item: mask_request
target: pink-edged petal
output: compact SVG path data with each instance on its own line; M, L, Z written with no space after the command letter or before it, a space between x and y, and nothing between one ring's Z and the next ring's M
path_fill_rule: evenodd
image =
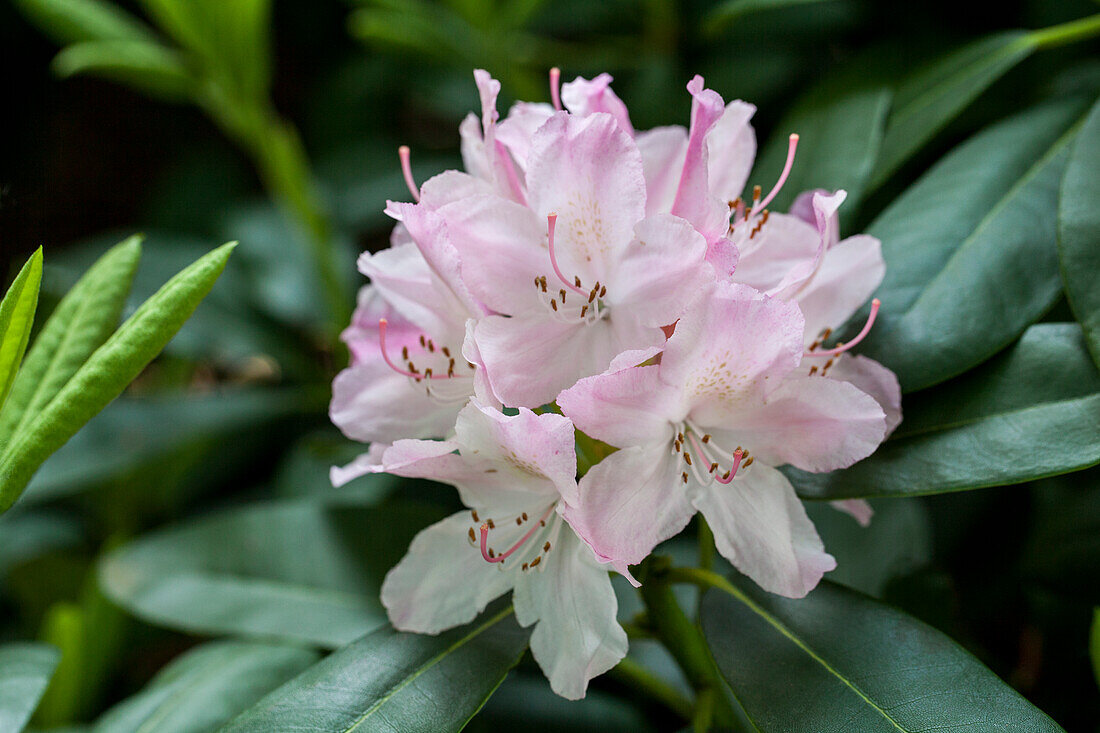
M706 135L706 144L708 152L708 173L711 192L724 202L729 202L741 196L753 164L756 152L756 137L750 121L756 110L756 106L735 99L727 104L722 115Z
M885 413L887 437L893 432L902 420L901 401L901 391L899 381L893 372L877 362L866 357L848 353L837 358L827 374L827 377L849 383L876 400ZM808 358L803 365L811 362Z
M739 267L740 253L735 244L727 238L723 237L709 243L707 248L706 261L712 268L716 277L724 280L732 278Z
M661 379L681 388L686 411L700 424L721 424L727 415L737 413L744 404L754 404L802 359L803 318L796 304L763 297L758 291L743 285L718 285L680 319L662 354Z
M490 194L494 191L487 182L472 175L455 170L447 170L427 180L421 187L419 205L428 210L436 210L451 203L465 199L472 196Z
M473 73L478 91L482 110L481 117L484 137L487 142L491 139L494 125L498 118L498 113L496 109L496 103L501 87L500 82L492 77L485 69L475 69Z
M535 134L527 171L528 201L541 222L551 213L558 214L555 242L556 256L566 278L580 276L585 287L591 288L597 280L603 282L633 237L634 225L644 217L646 192L640 154L635 144L610 115L598 113L582 118L562 112L551 117Z
M716 483L695 495L694 504L705 516L714 534L717 548L733 565L767 591L793 598L802 598L816 586L824 574L836 567L835 559L825 551L821 540L789 482L779 471L765 464L756 463L726 487Z
M846 467L871 454L885 438L885 414L875 400L849 383L821 377L791 376L784 380L765 399L754 406L747 402L715 421L699 420L699 424L708 427L724 445L742 445L759 460L771 465L789 464L806 471L823 472Z
M602 372L614 357L625 350L656 345L664 339L660 328L646 329L638 328L628 320L609 323L607 319L590 325L579 323L562 323L543 316L524 316L509 318L491 316L480 321L475 328L474 338L485 365L486 376L493 392L505 405L536 407L553 401L562 390L573 385L581 377Z
M560 496L568 502L577 502L575 435L573 423L566 417L551 413L537 415L528 409L520 407L517 415L508 416L493 408L472 401L458 416L455 428L457 441L464 456L475 455L479 461L490 461L503 464L497 471L514 474L515 485L533 493L537 491Z
M672 441L672 420L680 401L676 392L660 380L658 365L647 366L610 369L602 374L582 379L558 395L557 401L562 410L582 432L617 447L622 447Z
M615 666L626 654L628 646L627 636L617 621L617 600L606 569L594 562L591 551L567 528L563 528L557 545L546 557L546 567L539 572L528 572L517 578L513 599L517 619L522 626L536 625L530 639L532 654L557 694L572 700L583 698L590 680Z
M855 235L842 241L827 251L816 274L796 296L806 318L806 341L811 342L826 328L836 328L845 323L870 297L881 282L885 273L885 263L881 254L881 242L870 235ZM884 302L883 307L888 308L889 304Z
M813 199L816 194L829 195L829 190L819 188L805 191L797 195L790 208L788 214L797 218L812 226L816 226L817 216L814 209L813 203Z
M874 514L874 510L866 500L860 499L847 499L828 502L830 506L837 510L849 515L854 519L863 527L869 527Z
M526 170L534 132L556 112L550 104L540 103L518 102L512 106L507 117L497 125L496 136L497 141L505 146L511 154L520 170Z
M481 121L475 114L469 113L459 125L460 141L460 150L464 169L473 177L489 182L493 182L493 175L487 153L483 135Z
M470 512L460 512L441 521L420 532L413 540L407 553L400 563L387 573L381 592L381 600L394 627L398 630L432 634L472 621L492 600L507 592L512 587L512 574L500 572L497 566L484 561L479 550L468 541L468 533L472 526Z
M338 488L361 476L383 472L382 459L384 452L389 446L381 443L373 443L369 447L367 452L359 455L351 462L343 466L334 466L330 468L330 481L334 488Z
M440 210L440 214L446 221L451 242L459 254L463 278L476 298L498 313L513 315L543 308L533 281L536 276L549 275L548 285L556 290L546 245L548 224L526 207L494 195L479 195L451 204Z
M778 284L767 292L781 298L794 298L803 293L818 274L823 265L825 255L839 241L839 220L838 209L847 196L845 191L839 190L834 193L815 193L812 198L812 202L818 238L818 244L814 257L791 269Z
M423 331L439 338L445 338L454 332L457 326L456 311L461 314L463 306L448 288L441 286L416 246L409 243L382 250L376 253L365 252L358 259L358 270L371 279L371 283L394 310Z
M580 482L580 504L563 506L561 513L577 533L592 549L601 562L610 562L618 572L626 572L627 566L639 563L661 542L678 534L695 514L682 481L680 465L668 442L626 448L611 454L587 472Z
M646 214L667 213L671 211L684 166L688 142L687 130L681 126L665 126L638 133L635 139L640 152L647 191Z
M486 375L483 361L474 336L477 320L471 318L466 321L466 334L462 347L462 355L468 364L474 364L474 396L481 404L502 410L503 404L495 393Z
M606 283L613 316L619 310L629 310L630 316L644 325L665 326L675 322L694 300L702 295L714 281L714 271L705 265L707 242L686 220L667 214L658 214L646 218L636 225L634 238L622 253L622 258Z
M423 387L414 387L408 378L394 372L379 358L371 361L365 361L340 372L333 383L333 395L330 407L330 419L350 438L363 442L386 442L409 437L422 438L441 437L451 430L461 404L443 405L428 397Z
M722 115L725 109L722 97L712 90L705 88L702 76L695 76L687 87L693 98L691 124L683 167L675 197L670 212L691 222L709 242L724 236L727 230L729 210L726 202L719 199L710 191L706 136Z
M815 228L797 217L781 214L770 214L766 224L750 239L741 239L740 256L734 276L734 281L749 285L764 292L777 292L787 285L780 285L785 279L801 281L813 274L821 240ZM752 222L740 226L754 227Z
M633 137L634 131L626 105L609 87L614 78L608 73L602 73L590 81L578 76L574 81L563 84L561 91L561 101L571 113L582 117L596 113L606 113L612 116L624 132Z

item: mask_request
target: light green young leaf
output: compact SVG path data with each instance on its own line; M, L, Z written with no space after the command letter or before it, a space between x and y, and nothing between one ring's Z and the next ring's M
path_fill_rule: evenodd
M433 636L399 632L387 627L373 632L325 659L266 697L222 729L224 733L257 733L275 730L306 729L320 733L348 733L352 731L399 730L408 733L448 733L461 730L497 688L527 648L529 632L518 627L510 607L500 608L499 602L471 624Z
M1062 278L1067 298L1074 314L1084 330L1086 342L1096 364L1100 367L1100 289L1097 285L1096 275L1100 270L1100 168L1100 102L1096 102L1074 144L1062 183L1059 207L1058 247Z
M102 0L16 0L16 4L27 18L62 45L87 41L118 40L155 42L155 35L146 25L113 3Z
M973 733L1053 733L1062 729L943 633L888 606L826 581L804 599L792 600L768 594L747 583L707 591L702 604L702 626L719 669L758 731L765 733L807 733L824 730L896 733L951 729ZM786 693L779 699L776 689Z
M918 70L899 85L888 122L880 156L868 188L877 188L985 90L1036 49L1037 45L1032 35L1023 31L1010 31L980 39L951 53Z
M785 468L801 497L813 499L833 499L866 496L910 496L1008 485L1088 468L1100 462L1100 377L1085 348L1080 328L1075 324L1037 324L1002 355L963 376L904 401L905 418L894 435L871 456L847 469L819 475Z
M1055 246L1059 187L1071 145L1087 110L1085 100L1070 99L1036 107L985 130L951 152L899 198L867 228L869 233L880 239L887 270L878 292L883 312L860 352L895 370L905 392L926 388L964 372L1001 350L1048 310L1062 292Z
M60 302L35 340L13 385L9 400L0 416L0 446L28 425L95 350L101 346L116 328L141 255L140 237L135 236L119 244L104 255Z
M24 432L14 437L0 457L0 512L10 507L42 462L65 443L78 429L119 395L123 390L167 344L210 290L222 271L236 243L228 243L208 254L175 276L137 310L107 342L97 350L55 396Z
M232 641L210 642L193 648L164 667L144 689L108 710L93 726L93 733L190 733L197 731L213 731L253 704L269 691L281 685L318 660L319 655L314 651L297 646Z
M24 265L0 303L0 411L4 410L7 398L14 382L30 337L37 305L42 271L42 251L40 247ZM0 439L0 450L4 441Z
M154 96L171 101L180 101L190 98L196 87L195 80L177 52L156 42L137 40L105 40L80 42L66 47L55 57L51 67L61 78L81 74L90 74L110 79L142 90Z
M60 656L57 650L44 644L30 643L15 643L0 646L0 731L15 733L22 731L46 688Z

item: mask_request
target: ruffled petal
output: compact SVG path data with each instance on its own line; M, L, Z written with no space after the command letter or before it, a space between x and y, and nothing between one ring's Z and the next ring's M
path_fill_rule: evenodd
M423 530L414 538L406 555L386 576L381 589L381 599L393 626L398 630L431 634L472 621L491 601L507 592L512 586L513 574L501 572L497 566L484 561L478 548L471 545L468 536L472 521L468 512L459 512Z
M558 395L557 401L562 410L583 433L617 447L623 447L671 441L673 428L670 422L679 404L678 394L660 380L658 365L611 369L599 375L582 379Z
M789 464L806 471L823 472L846 467L871 454L885 438L885 414L873 398L848 383L826 378L798 376L784 379L767 398L756 403L745 402L713 422L699 420L699 424L707 426L725 445L740 444L759 460L771 465Z
M646 210L647 215L670 212L677 192L687 150L688 136L686 129L681 126L665 126L638 133L636 137L636 142L641 155L647 191Z
M844 354L836 359L827 374L827 377L849 383L876 400L885 413L886 421L886 437L890 435L900 423L902 418L900 385L896 375L890 370L872 359L858 355ZM804 364L809 362L808 358Z
M814 276L796 296L806 318L806 342L811 342L826 328L836 328L844 324L870 297L881 282L885 273L885 263L882 257L880 240L868 235L855 235L840 242L825 253L820 268Z
M465 307L449 289L440 284L415 244L409 243L382 250L376 253L365 252L358 259L359 270L371 279L371 283L396 312L434 338L444 340L456 333L460 322L466 320Z
M334 488L338 488L361 476L383 472L382 459L384 452L389 446L381 443L375 443L370 445L366 453L361 454L352 461L344 466L334 466L330 468L330 481Z
M565 527L556 546L546 557L546 568L540 571L530 571L518 577L513 598L518 621L525 626L536 623L530 642L532 653L556 693L571 700L583 698L590 680L615 666L626 654L628 646L627 636L617 621L617 600L606 570L593 561L591 552Z
M741 196L753 164L756 152L756 137L750 121L756 110L756 106L735 99L727 104L722 115L706 135L706 145L708 152L708 175L711 192L724 202L729 202Z
M849 515L853 518L863 527L869 527L874 514L874 510L866 500L860 499L847 499L828 502L830 506L837 510Z
M750 239L741 242L740 257L734 277L735 282L747 284L763 292L774 292L780 290L780 284L790 273L798 271L802 277L812 273L821 240L815 228L797 217L781 214L770 214L767 223Z
M556 112L550 104L540 103L518 102L512 106L507 117L497 125L496 139L508 149L520 169L525 172L535 131Z
M550 213L558 214L555 241L556 256L566 278L581 277L584 288L590 288L598 281L603 282L633 237L634 225L644 217L646 192L640 154L635 144L609 114L597 113L584 118L564 113L556 113L535 133L527 173L529 205L543 222Z
M580 482L580 504L561 507L562 514L578 534L592 548L600 562L609 562L618 571L626 576L628 566L641 562L659 543L676 535L687 525L694 513L682 480L680 467L668 442L626 448L611 454L589 470Z
M814 588L825 573L837 567L834 558L824 551L823 544L790 483L779 471L765 464L756 463L727 486L716 483L698 492L693 503L704 515L714 534L717 550L738 569L751 578L765 590L792 598L801 598Z
M725 109L722 97L712 90L705 88L702 76L695 76L687 87L693 98L691 124L683 167L675 197L670 212L692 223L710 243L722 237L727 233L729 209L727 204L712 193L709 180L706 136L722 115Z
M563 84L561 90L561 98L563 105L572 113L581 117L597 113L606 113L612 116L624 132L633 137L634 131L626 105L609 87L614 78L608 73L602 73L590 81L578 76L574 81Z

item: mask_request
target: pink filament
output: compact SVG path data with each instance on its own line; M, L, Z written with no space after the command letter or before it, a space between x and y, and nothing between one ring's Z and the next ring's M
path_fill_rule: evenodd
M560 97L560 78L561 72L558 67L554 67L549 70L551 98L555 111L562 111L563 109Z
M415 202L419 203L420 199L420 194L411 170L410 150L408 146L401 145L398 150L401 167L405 182Z
M586 296L589 294L581 288L568 281L563 274L557 262L554 248L557 213L552 213L547 216L548 228L548 251L552 267L559 280L569 288L582 295Z
M796 150L799 139L799 134L791 134L789 137L789 144L786 162L778 180L773 188L761 202L753 206L753 214L761 212L766 205L772 201L782 188L786 181L793 166Z
M386 335L388 326L388 322L386 318L379 319L379 345L382 356L385 362L391 369L400 374L417 380L426 379L449 379L452 375L444 374L433 374L429 376L408 371L396 365L391 359L388 354L386 344Z
M870 331L874 323L881 304L879 299L876 298L871 301L871 310L868 318L862 330L852 339L846 343L832 349L819 351L808 351L804 352L804 357L813 356L832 356L840 354L850 349L862 341Z
M720 483L724 484L728 484L733 481L739 468L743 454L742 450L739 447L734 453L734 460L730 469L728 478L724 478L715 474L713 478ZM710 463L698 440L693 432L688 432L688 436L692 443L699 461L705 464Z
M534 522L532 526L525 535L518 540L511 548L502 554L492 556L488 555L487 539L489 528L487 523L482 524L480 528L480 547L483 558L486 562L493 563L497 563L501 562L511 555L530 539L533 534L541 527L554 508L552 504L538 521Z

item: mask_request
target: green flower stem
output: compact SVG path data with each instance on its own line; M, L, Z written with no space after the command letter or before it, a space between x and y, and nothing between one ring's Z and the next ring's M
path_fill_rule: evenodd
M1080 41L1100 35L1100 13L1091 16L1031 32L1028 38L1040 48L1048 49Z
M691 701L684 696L672 686L659 678L643 666L628 657L621 659L618 665L611 670L611 675L624 684L659 702L687 721L693 719L693 707Z
M651 556L641 569L641 586L639 590L655 635L672 655L684 673L697 695L697 704L713 706L713 717L721 725L729 727L736 725L736 717L725 701L725 694L720 694L725 684L717 670L701 631L685 614L677 602L667 575L671 567L668 558Z
M698 551L699 567L706 570L711 570L713 566L715 554L715 546L713 532L701 513L697 515L698 527Z
M716 697L715 691L712 687L700 691L697 695L695 708L692 723L693 733L705 733L709 731L713 720Z

